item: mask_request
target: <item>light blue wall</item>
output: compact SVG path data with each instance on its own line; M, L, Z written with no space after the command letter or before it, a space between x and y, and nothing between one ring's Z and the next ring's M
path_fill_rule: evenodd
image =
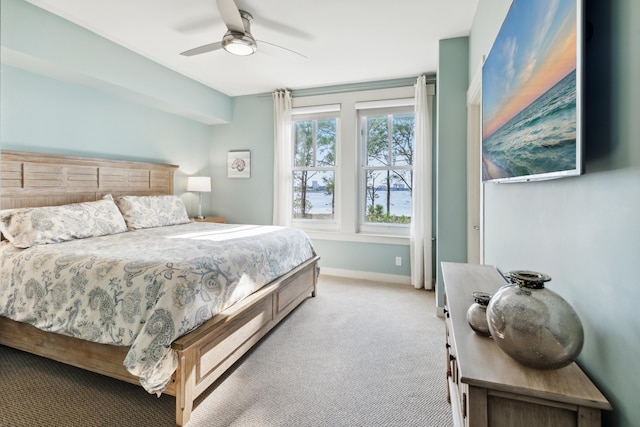
M125 101L92 88L60 81L9 66L2 66L0 78L2 93L2 149L9 149L104 157L159 161L188 162L203 168L208 162L201 158L188 161L191 149L200 155L207 152L210 135L209 127L197 122Z
M234 98L233 118L230 124L212 126L213 142L209 159L212 166L212 209L217 215L226 217L229 223L260 224L272 224L273 198L273 138L274 134L272 96L268 95L253 95ZM251 154L251 179L227 178L227 153L234 150L249 150Z
M403 276L410 276L409 247L405 245L391 244L378 244L321 240L314 240L314 247L321 256L321 267L330 267L334 269L398 275ZM396 266L394 261L396 256L402 257L403 263L401 266Z
M436 186L436 267L436 292L438 305L443 306L443 292L442 273L439 267L442 261L465 262L467 257L466 246L466 185L467 176L466 169L467 162L466 157L467 144L466 125L466 92L468 77L469 37L441 40L439 46L439 63L437 101L438 119L437 123Z
M611 1L585 0L586 19L593 24L593 38L586 43L585 104L585 138L586 172L583 176L544 182L513 184L485 184L485 261L504 270L531 269L552 275L549 287L567 299L580 315L585 329L585 345L578 362L613 404L614 411L604 415L604 426L636 427L640 421L638 398L640 391L640 312L638 305L640 294L636 268L640 262L640 83L638 77L640 70L640 3L636 0L615 0ZM487 0L480 2L471 34L470 64L474 73L489 49L510 4L510 0Z

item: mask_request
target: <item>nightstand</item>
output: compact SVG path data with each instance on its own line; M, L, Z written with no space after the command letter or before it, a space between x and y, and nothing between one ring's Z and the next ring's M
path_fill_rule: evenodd
M208 216L203 219L191 218L193 221L198 222L203 222L222 223L226 223L226 218L224 217L220 217Z

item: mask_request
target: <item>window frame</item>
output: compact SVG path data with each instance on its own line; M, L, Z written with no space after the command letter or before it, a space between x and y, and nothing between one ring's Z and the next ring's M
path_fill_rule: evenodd
M337 166L335 192L336 200L335 216L338 226L332 230L313 229L310 224L291 224L302 229L314 240L397 245L409 245L409 236L403 236L392 231L387 234L377 232L365 233L358 230L358 164L358 138L357 109L362 105L375 104L385 106L389 104L397 105L399 100L406 105L414 103L415 89L412 80L405 85L389 87L367 88L352 87L346 90L341 89L307 93L302 91L291 99L293 110L311 112L320 110L327 105L336 105L340 110L340 138L336 156Z
M375 223L366 221L366 204L367 182L366 173L370 170L385 171L408 170L413 174L413 164L408 165L373 166L367 165L367 151L368 147L367 130L367 117L387 115L388 127L393 115L414 114L414 99L399 99L380 102L359 103L356 107L358 132L357 144L358 148L358 201L357 205L358 215L357 232L365 234L371 234L401 236L410 236L410 223L403 224L393 223ZM389 132L389 156L393 155L391 142L392 133ZM415 133L414 135L414 150L415 148Z
M306 230L329 231L335 231L339 229L339 212L340 206L338 197L339 193L337 182L338 180L339 158L341 135L340 129L341 117L341 111L339 103L330 105L320 105L316 106L292 108L291 130L292 134L292 160L291 171L292 175L297 171L309 170L318 171L334 171L334 200L335 204L333 214L333 219L303 218L295 218L293 212L293 205L289 207L292 211L292 226ZM314 121L314 130L317 129L317 120L335 119L336 123L335 162L334 166L315 167L296 167L294 163L295 161L295 122L298 121L310 120ZM317 158L317 145L315 142L316 132L314 132L313 156L315 165ZM295 179L292 179L292 186L290 190L292 193L292 203L295 199L295 191L294 187Z

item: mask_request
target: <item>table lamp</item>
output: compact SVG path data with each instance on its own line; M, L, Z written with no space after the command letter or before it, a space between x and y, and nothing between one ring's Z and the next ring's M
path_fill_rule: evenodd
M204 216L202 214L202 192L211 192L211 178L203 176L193 176L188 178L187 185L187 191L199 193L199 205L198 214L196 218L200 220L204 219Z

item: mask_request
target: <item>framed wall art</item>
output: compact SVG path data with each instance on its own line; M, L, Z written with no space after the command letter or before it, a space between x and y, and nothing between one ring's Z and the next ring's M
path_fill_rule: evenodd
M228 178L250 178L250 151L228 151L228 163L227 174Z
M483 66L482 73L482 178L484 182L524 182L582 175L582 128L583 24L582 0L514 0Z

